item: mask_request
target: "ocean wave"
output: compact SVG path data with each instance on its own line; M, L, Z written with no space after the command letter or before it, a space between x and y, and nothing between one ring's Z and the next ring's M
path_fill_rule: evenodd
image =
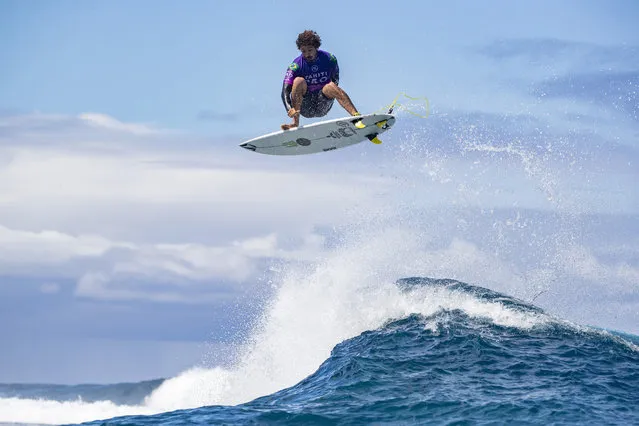
M255 423L334 424L411 423L447 424L456 421L469 421L475 424L514 422L522 424L629 424L637 420L636 391L639 384L639 352L635 344L614 333L578 326L552 318L533 305L483 288L451 280L436 280L425 278L408 278L397 282L397 288L414 298L446 292L450 303L442 303L428 313L415 313L388 319L381 326L340 342L318 369L295 385L239 405L216 405L149 416L131 416L108 420L110 424L174 424Z

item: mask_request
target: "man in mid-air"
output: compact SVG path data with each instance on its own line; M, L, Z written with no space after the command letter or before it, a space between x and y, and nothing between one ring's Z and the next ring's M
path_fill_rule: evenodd
M339 87L339 69L337 60L334 55L320 49L321 39L318 34L310 30L306 30L298 35L296 44L301 53L289 66L284 79L282 91L282 100L289 116L294 119L292 123L280 125L283 130L288 130L299 126L299 116L301 115L307 118L325 116L330 110L335 99L352 116L360 115L345 91Z

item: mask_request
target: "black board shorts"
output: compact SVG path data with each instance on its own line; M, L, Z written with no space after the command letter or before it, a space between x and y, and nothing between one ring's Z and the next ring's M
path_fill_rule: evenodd
M334 100L326 97L321 90L313 92L308 91L303 98L300 110L300 114L306 118L319 117L323 117L329 112L332 107Z

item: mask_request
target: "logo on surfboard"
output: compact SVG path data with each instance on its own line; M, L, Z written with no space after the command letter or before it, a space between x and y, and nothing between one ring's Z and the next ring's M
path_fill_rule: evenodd
M349 137L357 134L357 132L351 128L349 127L342 127L338 129L338 130L330 132L327 137L333 138L335 139L339 139L343 137Z
M310 140L306 138L299 138L294 141L288 141L281 144L281 146L289 147L304 146L308 146L311 144L311 140Z

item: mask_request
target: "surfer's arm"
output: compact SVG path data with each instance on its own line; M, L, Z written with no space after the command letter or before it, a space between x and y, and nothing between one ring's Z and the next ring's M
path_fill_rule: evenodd
M288 113L292 108L292 89L294 81L297 76L297 70L299 69L299 65L294 61L288 68L284 77L281 95L282 100L287 112Z
M287 112L292 108L292 100L291 96L292 90L292 85L285 82L284 81L282 88L281 96L282 100Z

